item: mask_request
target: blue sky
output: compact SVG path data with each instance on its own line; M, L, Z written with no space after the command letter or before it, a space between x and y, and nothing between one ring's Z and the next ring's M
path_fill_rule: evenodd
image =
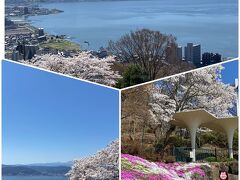
M3 85L2 94L3 105L2 110L3 136L3 164L22 164L48 162L62 162L69 161L84 156L90 155L103 148L110 142L118 137L119 129L118 91L53 74L5 61L2 62L2 81Z
M233 84L235 83L235 79L238 78L238 60L234 60L236 61L233 61L222 64L224 68L224 70L222 70L222 81L227 84Z

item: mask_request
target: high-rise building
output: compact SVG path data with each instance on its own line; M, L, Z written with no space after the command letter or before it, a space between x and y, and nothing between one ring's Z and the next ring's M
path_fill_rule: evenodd
M217 53L213 54L215 53L206 52L202 54L202 65L204 66L212 64L221 62L221 55Z
M182 47L181 46L177 46L176 51L176 55L178 60L182 60L183 58L182 51Z
M29 14L29 10L28 7L24 7L23 10L25 15L28 14Z
M25 53L24 52L25 59L30 59L35 55L38 48L36 45L25 45L24 51Z
M218 63L222 61L221 55L217 53L215 55L214 53L213 59L213 63Z
M43 28L39 28L38 31L38 36L44 36L44 29Z
M201 45L199 44L195 45L193 47L193 64L198 67L200 66L201 62Z
M191 62L193 61L193 43L187 43L187 46L184 48L185 60Z
M184 48L185 60L191 62L196 66L200 66L201 60L201 46L200 44L194 45L192 44L194 43L187 43L187 46Z
M206 52L202 54L202 63L203 65L207 65L210 64L212 56L213 56L213 53L207 52Z

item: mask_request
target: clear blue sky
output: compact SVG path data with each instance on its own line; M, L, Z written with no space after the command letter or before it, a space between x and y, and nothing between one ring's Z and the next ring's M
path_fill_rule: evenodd
M3 105L2 113L3 129L3 164L22 164L46 162L63 162L72 160L83 156L90 155L103 148L111 141L118 138L119 129L118 124L119 112L118 91L72 79L35 69L26 67L5 61L4 60L2 65L3 73L3 77L2 81L3 85L2 93Z
M235 83L235 79L238 78L238 60L234 60L236 61L229 62L222 64L224 68L224 70L222 70L222 79L224 83L229 84L233 84Z

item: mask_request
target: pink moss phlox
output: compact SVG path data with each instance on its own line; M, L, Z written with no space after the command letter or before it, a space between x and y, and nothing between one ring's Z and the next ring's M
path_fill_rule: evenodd
M162 180L183 179L187 179L191 178L192 179L196 178L196 174L197 175L201 177L205 177L206 175L205 171L202 169L200 164L190 163L191 164L181 163L168 163L154 162L150 162L142 158L135 156L127 154L122 154L121 157L126 160L132 163L132 169L124 169L122 172L122 179L125 180L141 180L145 179L150 180ZM138 172L142 170L138 170L133 167L136 165L143 165L146 171L147 172Z
M127 154L121 154L121 157L128 160L129 161L134 164L138 164L140 161L143 165L151 167L152 165L153 164L149 163L150 162L142 158L135 156L134 156Z

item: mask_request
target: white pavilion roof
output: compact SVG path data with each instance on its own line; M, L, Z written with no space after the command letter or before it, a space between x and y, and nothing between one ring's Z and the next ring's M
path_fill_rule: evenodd
M236 130L234 129L238 128L238 118L237 116L233 117L222 118L218 118L205 110L201 109L197 109L199 110L194 110L179 112L175 113L172 120L170 122L177 126L184 128L188 128L192 126L193 125L195 125L199 127L205 127L210 129L213 130L221 132L225 131L225 132L231 129L232 130Z

